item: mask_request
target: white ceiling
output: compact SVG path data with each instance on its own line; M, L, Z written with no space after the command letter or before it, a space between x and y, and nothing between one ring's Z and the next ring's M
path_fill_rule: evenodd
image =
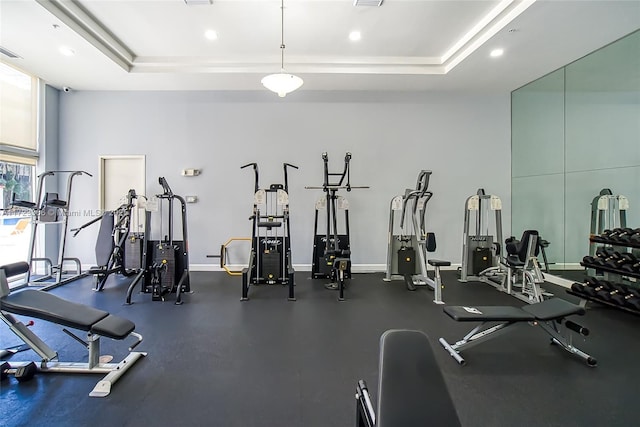
M303 91L342 90L389 90L412 91L430 90L509 91L581 57L602 46L640 28L640 0L606 1L504 0L385 0L382 6L353 6L353 0L285 0L285 69L304 78ZM182 0L0 0L0 46L19 55L19 59L2 59L38 76L55 87L69 86L76 90L263 90L259 80L265 75L280 70L280 0L213 0L212 4L189 6ZM67 58L59 53L61 45L74 49L75 55ZM203 36L206 29L216 30L219 39L210 41ZM489 58L489 51L503 47L505 54L499 58ZM351 42L347 35L354 30L361 31L362 40Z

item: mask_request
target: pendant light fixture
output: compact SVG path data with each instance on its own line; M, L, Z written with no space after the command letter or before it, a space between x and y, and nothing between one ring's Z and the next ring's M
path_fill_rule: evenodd
M294 91L302 86L303 80L299 77L285 72L284 65L284 51L285 47L284 40L284 0L281 0L281 43L280 47L281 51L281 69L280 73L271 74L264 77L261 82L266 88L276 93L281 97L285 97L289 93Z

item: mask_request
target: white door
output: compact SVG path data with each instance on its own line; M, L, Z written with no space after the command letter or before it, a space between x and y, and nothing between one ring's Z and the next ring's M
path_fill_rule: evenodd
M145 155L137 156L100 156L99 175L100 195L99 206L100 210L113 210L117 208L126 201L126 196L130 189L134 189L137 195L141 196L145 195L146 182ZM133 216L132 231L143 231L144 227L144 214L138 219L134 209Z

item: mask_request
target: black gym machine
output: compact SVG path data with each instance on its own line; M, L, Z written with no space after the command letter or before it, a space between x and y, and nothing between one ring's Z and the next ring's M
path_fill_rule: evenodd
M151 240L149 231L151 220L151 212L147 209L145 213L145 231L141 244L142 257L139 271L127 290L126 304L131 304L131 296L137 284L141 282L141 292L146 293L152 293L152 301L164 301L167 294L176 293L176 305L182 304L182 294L190 291L187 222L186 202L184 198L173 193L164 177L159 177L159 183L163 189L163 193L155 195L160 202L166 201L168 205L168 225L167 234L160 240ZM182 240L175 240L173 233L174 223L173 219L174 209L174 204L176 200L180 202L181 210ZM139 236L130 236L130 244L135 245L140 244ZM162 203L159 203L159 211L162 212ZM162 218L160 228L162 232Z
M130 230L134 201L137 197L135 190L131 188L126 195L126 203L121 204L116 210L106 211L101 215L77 228L70 230L75 238L84 228L91 226L96 222L100 222L95 248L96 261L97 265L89 269L86 273L94 276L95 291L102 291L109 276L115 273L130 276L136 273L139 269L127 269L125 261L128 240L132 238Z
M255 175L254 186L254 199L252 215L248 219L252 221L251 249L248 266L242 270L242 301L248 300L249 285L275 284L288 285L288 301L295 301L294 286L294 271L291 260L290 221L288 191L288 177L287 168L299 169L297 166L283 162L284 184L272 184L267 188L263 189L259 188L259 175L258 166L256 162L243 165L241 169L252 167ZM264 205L264 212L260 207ZM277 232L283 229L282 233Z
M322 186L304 188L309 189L319 189L325 191L325 197L317 200L315 210L312 267L312 279L322 278L332 280L325 287L331 290L339 290L339 300L344 301L344 281L351 278L351 258L349 224L349 207L347 199L337 195L338 190L343 189L349 192L353 189L361 189L370 188L366 186L351 186L350 181L350 163L352 155L349 151L345 154L343 171L338 173L330 173L328 165L328 155L325 151L322 155L324 166L324 180ZM318 234L319 214L320 209L327 209L325 234ZM344 233L339 235L337 210L344 210Z

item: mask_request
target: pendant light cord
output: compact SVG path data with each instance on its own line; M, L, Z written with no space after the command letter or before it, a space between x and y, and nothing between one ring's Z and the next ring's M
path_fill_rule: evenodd
M284 72L284 51L285 47L284 40L284 0L281 0L281 46L280 44L281 52L281 72Z

